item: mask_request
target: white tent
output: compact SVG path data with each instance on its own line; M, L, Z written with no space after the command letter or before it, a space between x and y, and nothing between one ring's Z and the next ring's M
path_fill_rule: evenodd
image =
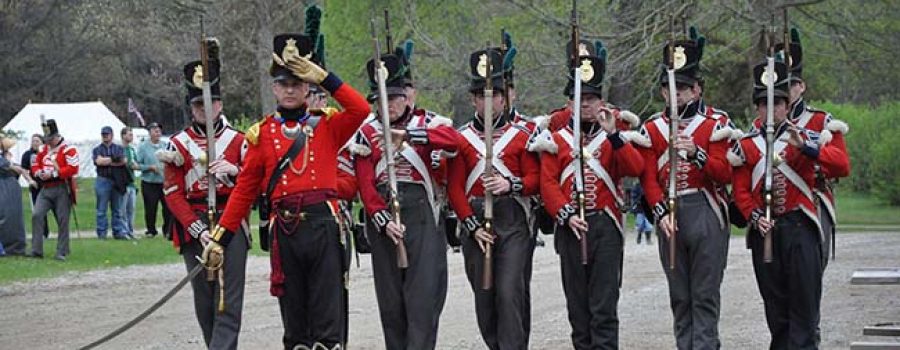
M32 134L43 134L40 121L40 116L44 115L46 119L54 119L58 126L60 133L68 144L76 147L79 153L80 165L78 177L96 177L96 170L92 160L92 149L101 143L101 128L105 126L113 127L116 143L120 142L119 132L126 125L101 102L82 102L78 103L29 103L5 125L1 128L6 131L14 131L19 133L20 138L16 146L12 151L14 157L14 161L18 163L23 153L29 148ZM147 134L145 129L134 129L135 142L140 142Z

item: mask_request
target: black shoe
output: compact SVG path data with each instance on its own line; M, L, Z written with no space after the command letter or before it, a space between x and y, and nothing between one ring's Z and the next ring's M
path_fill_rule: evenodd
M156 232L147 231L146 233L145 231L145 236L150 237L154 237L159 234Z
M129 239L128 236L123 234L124 235L120 235L114 236L115 241L116 240L127 240Z
M60 261L66 261L66 257L63 255L56 255L54 258L55 260Z
M40 259L44 258L43 257L43 255L32 252L33 253L28 254L27 257L35 258Z

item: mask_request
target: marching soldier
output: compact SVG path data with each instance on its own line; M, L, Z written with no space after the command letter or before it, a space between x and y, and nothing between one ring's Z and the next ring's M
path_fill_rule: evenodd
M849 132L849 126L844 122L834 118L830 113L808 105L802 96L808 88L802 74L803 66L802 46L798 30L794 27L791 31L790 52L784 52L784 43L776 44L775 50L780 51L785 58L790 60L789 72L790 76L790 100L788 117L796 126L819 133L821 144L830 143L840 152L838 156L845 158L849 165L849 158L843 134ZM836 215L835 198L832 190L834 181L839 178L849 176L850 167L836 169L827 167L822 164L816 164L816 185L812 188L818 199L820 221L823 231L823 265L827 267L829 254L831 250L835 233ZM753 130L762 130L763 121L758 118L753 123Z
M540 167L537 155L526 149L534 131L534 124L522 121L516 122L516 117L506 113L508 102L503 93L503 72L511 70L512 66L502 66L503 59L497 50L480 50L471 54L470 63L472 81L469 89L476 112L474 119L462 127L459 153L450 163L448 196L454 210L462 221L467 232L461 239L467 276L475 295L476 316L483 340L490 349L527 349L530 326L530 306L529 300L530 263L534 248L534 240L529 223L530 197L538 193ZM493 164L485 165L484 112L486 103L492 104L493 116ZM490 191L494 196L493 235L488 234L482 224L485 191ZM492 249L493 261L493 288L484 291L482 284L485 249ZM484 99L483 91L488 79L498 91L490 101ZM492 178L482 178L485 166L493 166L496 171ZM490 61L493 74L488 78L486 67Z
M831 144L820 134L798 126L789 121L789 89L788 68L781 62L775 62L775 79L768 79L764 76L765 63L754 68L754 88L753 97L758 117L765 120L766 112L766 81L775 83L774 104L774 158L771 183L774 196L771 208L771 218L767 218L763 196L763 186L766 169L766 133L750 132L729 152L728 157L735 169L733 187L735 202L752 230L748 233L756 278L764 301L767 321L771 336L770 349L816 349L816 328L819 317L824 261L820 247L822 228L815 195L812 190L816 184L816 165L840 171L849 171L849 164L837 145ZM766 263L763 259L763 244L766 235L772 235L772 262Z
M284 349L341 349L346 326L346 307L342 293L346 281L343 269L346 238L340 234L337 219L337 156L340 149L351 137L369 113L369 106L361 95L339 78L318 66L314 48L324 43L318 31L318 21L322 14L316 6L307 9L306 33L302 34L282 34L274 38L273 64L269 74L274 78L273 91L278 103L277 111L251 127L247 134L249 147L237 186L231 196L218 226L212 232L213 239L204 253L204 260L215 259L239 235L235 234L255 199L263 190L266 199L263 203L271 206L271 295L278 297L285 332L283 337ZM329 92L346 110L309 110L304 102L310 84L317 84Z
M553 133L553 141L541 156L541 195L548 213L557 217L556 246L561 260L562 276L572 334L574 349L618 349L618 327L617 308L623 256L623 217L620 209L624 204L620 182L624 176L639 177L643 168L643 160L640 154L628 141L629 137L642 137L636 132L628 132L627 123L607 108L602 98L602 83L604 78L606 52L599 41L594 45L582 40L578 59L572 57L572 43L568 43L569 72L576 68L572 64L578 64L582 72L580 107L581 141L574 135L572 129L575 122L570 115L568 125ZM585 192L584 217L580 217L574 199L575 166L582 166ZM576 163L574 157L576 151L575 142L581 142L584 156L581 163ZM572 103L574 77L570 76L566 91ZM581 251L580 239L586 239L587 251Z
M441 206L435 192L437 186L434 171L431 167L431 155L433 151L456 152L458 136L448 119L425 114L415 114L408 101L405 89L406 78L402 73L409 69L402 58L392 54L381 55L379 64L371 60L366 64L372 89L369 100L378 105L378 90L375 69L380 66L386 74L387 107L391 124L386 132L380 115L361 126L360 133L362 145L370 151L356 156L356 171L359 181L360 196L370 221L368 228L377 297L387 349L432 349L435 345L439 320L446 296L447 284L446 237L439 226ZM394 135L395 167L402 225L395 220L387 204L391 200L382 133L391 131ZM406 249L409 263L406 269L398 267L396 246L403 244ZM382 109L376 109L377 116Z
M46 143L42 145L35 161L31 166L30 172L41 181L42 187L37 197L32 215L32 240L31 257L43 258L43 241L47 223L46 218L49 211L53 209L59 230L56 253L54 258L58 260L65 260L69 253L69 219L71 207L75 202L74 178L79 169L79 156L76 148L68 145L60 134L56 121L51 118L42 123Z
M209 244L210 237L207 207L209 184L207 172L212 172L216 177L216 211L221 212L234 188L236 179L246 147L243 134L224 124L220 88L219 61L210 58L208 67L214 122L216 159L207 160L207 136L205 108L202 89L203 79L202 61L190 62L184 66L184 76L192 117L191 125L172 136L166 150L158 152L157 156L165 165L164 193L166 203L176 219L171 228L174 246L180 251L188 272L200 263L196 257L201 255L205 246ZM199 274L191 280L196 315L207 347L213 349L237 349L241 321L247 252L249 248L248 229L242 225L237 236L227 248L228 258L223 261L225 311L217 314L218 292L220 288L218 281L209 281L206 274Z
M678 117L670 115L670 107L648 119L640 130L649 142L638 144L644 159L644 168L641 180L647 202L652 208L660 235L660 257L668 282L671 308L674 316L674 332L678 349L719 348L718 323L720 303L720 287L726 262L728 241L726 216L716 197L717 189L731 181L731 168L726 158L731 129L701 111L701 89L698 82L699 66L704 40L688 39L668 43L664 49L663 64L674 62L676 101L669 101L668 76L663 70L660 91L668 106L673 103L677 106ZM676 217L671 216L666 193L670 190L675 190ZM673 146L677 151L677 169L670 169L669 142L674 142ZM674 267L670 267L669 245L676 233ZM669 171L677 171L675 188L669 189ZM670 123L674 120L680 120L676 126L677 135L669 135Z

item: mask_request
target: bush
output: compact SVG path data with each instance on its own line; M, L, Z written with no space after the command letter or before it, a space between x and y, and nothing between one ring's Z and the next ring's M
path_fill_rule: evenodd
M840 187L856 192L873 193L893 204L900 204L900 162L896 158L900 153L900 144L893 141L894 137L900 130L900 102L888 103L875 107L847 104L813 103L813 106L824 109L832 114L834 118L847 122L851 129L845 137L851 164L851 176L840 181Z

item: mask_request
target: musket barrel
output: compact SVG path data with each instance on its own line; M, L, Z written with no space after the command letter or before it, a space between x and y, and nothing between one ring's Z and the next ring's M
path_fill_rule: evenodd
M775 59L773 55L767 56L767 63L765 75L767 79L762 82L766 84L766 148L764 190L765 218L771 222L772 218L772 182L774 162L774 97L775 75ZM772 235L774 234L774 229L771 229L764 235L763 258L764 263L771 263L773 259ZM785 48L786 51L790 48Z
M378 88L379 111L381 115L382 129L382 134L384 146L384 152L383 156L386 161L386 169L388 176L388 183L390 191L390 200L393 219L396 223L401 224L400 209L397 186L395 152L392 141L391 128L391 122L388 107L388 99L386 87L386 78L380 55L380 48L373 18L371 27L374 47L373 68ZM408 267L408 258L405 247L405 243L401 240L396 246L397 254L397 264L399 268L404 269Z

